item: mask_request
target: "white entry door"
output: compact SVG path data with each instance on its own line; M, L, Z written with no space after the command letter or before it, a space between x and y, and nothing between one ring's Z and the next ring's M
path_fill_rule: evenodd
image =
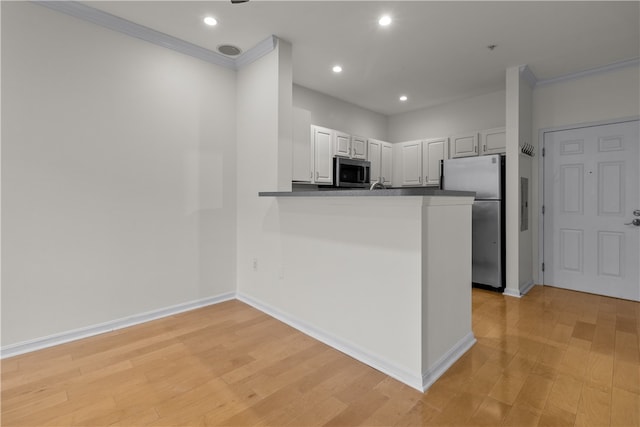
M639 121L618 123L544 133L544 144L546 155L544 159L544 284L608 296L640 301L640 225L629 224L635 219L640 220L640 212L633 212L640 209L640 162Z

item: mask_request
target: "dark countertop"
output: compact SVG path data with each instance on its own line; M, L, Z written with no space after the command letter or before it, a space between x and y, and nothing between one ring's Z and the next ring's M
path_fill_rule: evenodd
M281 192L259 192L259 197L369 197L374 196L378 197L383 196L444 196L467 197L475 197L475 192L442 190L434 187L404 187L402 188L395 188L375 190L361 189L340 189L336 188L317 190L304 190Z

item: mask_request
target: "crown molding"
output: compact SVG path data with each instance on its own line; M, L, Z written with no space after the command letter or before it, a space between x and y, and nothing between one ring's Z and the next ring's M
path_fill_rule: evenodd
M622 68L633 66L640 66L640 58L635 58L630 60L620 61L603 66L590 69L553 78L541 80L537 80L536 86L541 86L564 81L611 71Z
M269 53L275 49L277 45L278 39L276 36L271 35L266 39L262 41L255 46L245 52L235 59L235 70L239 69L257 60L263 56Z
M528 65L524 65L520 67L520 74L528 83L531 88L533 88L537 85L538 81L537 77L535 75L529 67Z
M87 21L111 30L124 34L197 58L206 62L234 70L251 63L275 49L277 45L277 37L271 36L259 43L236 58L232 58L158 31L75 1L60 1L34 0L32 3Z

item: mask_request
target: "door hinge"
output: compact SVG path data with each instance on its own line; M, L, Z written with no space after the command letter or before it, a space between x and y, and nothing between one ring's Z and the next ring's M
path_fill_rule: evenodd
M544 216L545 213L545 207L546 206L542 205L541 211Z
M544 157L546 153L544 146L542 149L542 157Z
M543 261L541 268L541 269L544 273L545 269L545 264Z

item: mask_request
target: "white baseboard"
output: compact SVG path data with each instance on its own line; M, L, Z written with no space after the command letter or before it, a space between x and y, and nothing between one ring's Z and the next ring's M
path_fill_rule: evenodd
M521 285L520 289L516 290L511 289L507 288L504 289L503 295L505 295L513 297L520 298L528 293L534 285L534 281L529 281L523 286Z
M470 332L459 341L429 369L423 374L422 381L422 391L425 391L441 376L467 351L477 342L473 333L474 332Z
M235 292L229 292L220 295L183 303L168 307L126 317L90 326L51 335L31 340L0 347L0 359L11 357L80 339L124 328L157 319L203 307L234 299L236 297Z
M535 285L533 281L530 281L523 287L520 290L520 295L523 296L527 294Z
M376 355L372 354L366 350L306 323L288 314L284 313L273 307L245 294L238 293L237 299L283 322L309 336L328 345L381 372L422 392L424 392L422 376L419 374L413 374Z
M507 288L505 288L503 292L503 295L519 298L521 298L522 295L519 290L515 290Z
M99 324L5 346L0 348L0 359L11 357L116 330L199 308L230 300L237 299L245 303L342 352L419 391L424 392L456 361L477 341L472 332L465 336L452 348L430 369L424 374L412 373L354 344L343 340L278 310L245 294L230 292L216 296L188 302Z

